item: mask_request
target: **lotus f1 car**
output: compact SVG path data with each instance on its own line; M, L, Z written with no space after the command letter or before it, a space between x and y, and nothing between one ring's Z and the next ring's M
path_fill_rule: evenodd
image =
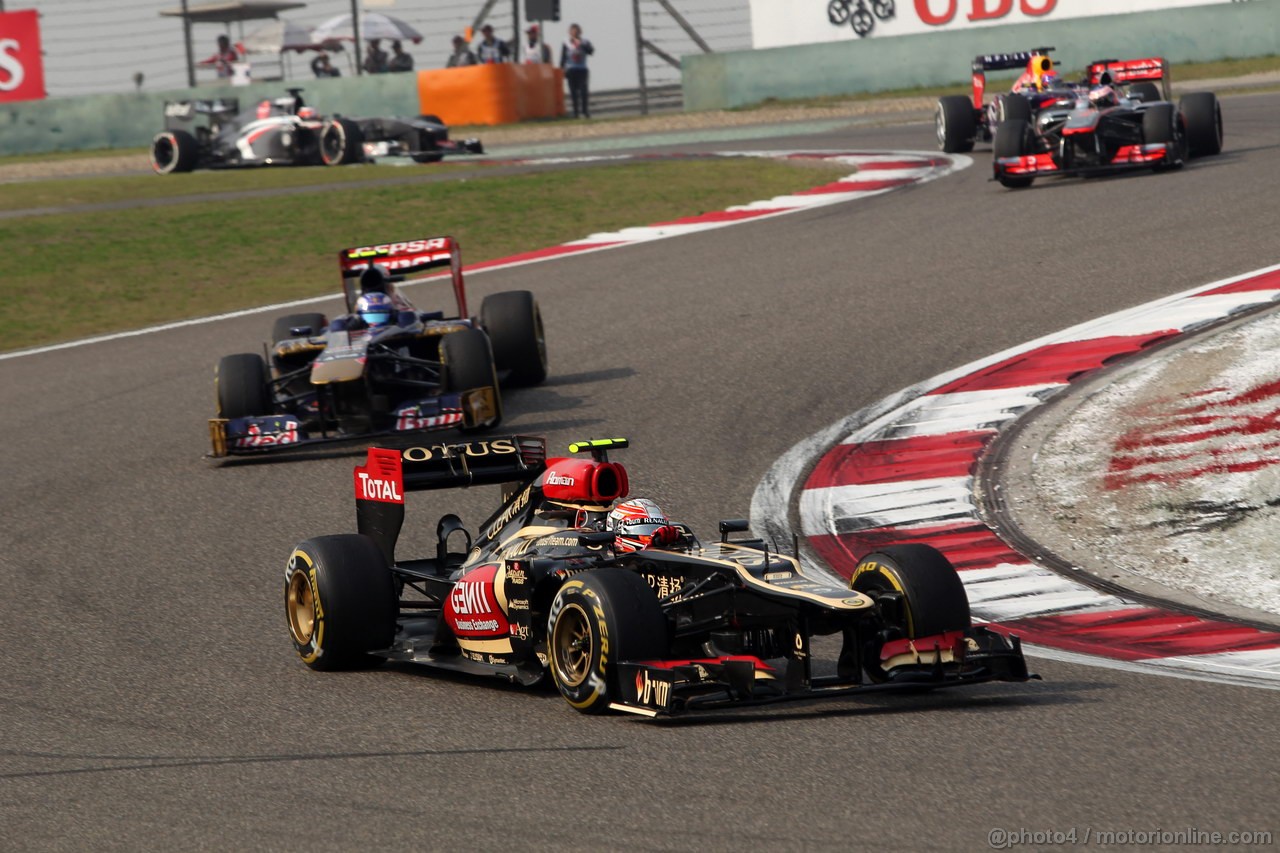
M317 671L357 667L388 660L501 678L529 687L549 678L572 706L585 714L616 710L651 716L905 688L918 689L1029 678L1018 640L971 625L966 594L955 569L941 553L925 545L890 546L859 561L848 588L806 575L796 560L748 536L746 521L721 521L719 541L704 545L684 524L657 528L648 547L628 552L601 523L615 501L628 494L628 473L607 452L627 445L626 439L586 440L568 448L592 457L547 458L544 439L519 435L463 443L369 450L366 464L354 469L358 533L324 536L300 542L287 559L284 591L289 634L303 662ZM438 519L434 555L413 558L398 552L408 492L484 484L503 484L504 502L473 534L454 513ZM810 639L821 634L841 637L839 657L824 675L814 665Z
M1038 176L1095 174L1130 168L1150 168L1159 171L1181 167L1188 158L1220 153L1223 139L1221 110L1215 95L1207 92L1185 94L1176 106L1169 101L1169 70L1165 59L1100 60L1090 64L1085 81L1069 85L1057 78L1045 47L1026 53L979 56L974 63L974 98L947 96L939 101L936 122L940 147L945 151L970 151L976 139L994 139L993 177L1009 188L1027 187ZM1024 60L1028 68L1012 92L999 95L987 106L982 105L986 70L1020 67Z
M166 129L154 137L151 149L152 168L161 175L198 169L262 165L337 165L367 161L379 156L408 156L416 162L434 162L451 153L483 153L483 145L473 138L460 143L449 140L447 127L436 115L413 118L367 118L321 117L303 102L301 89L294 88L284 97L263 101L241 113L237 99L167 101L165 108Z
M503 418L499 378L511 385L539 384L547 376L547 355L540 309L530 291L507 291L485 297L478 317L469 317L458 245L452 237L438 237L341 250L338 257L348 313L330 323L322 313L288 315L275 320L266 357L252 352L221 358L215 377L217 416L209 421L213 457L262 454L305 448L324 442L455 428L466 430L495 427ZM447 267L457 308L455 316L416 310L395 286L408 275ZM356 312L358 299L372 293L386 294L392 307L389 322L370 327Z

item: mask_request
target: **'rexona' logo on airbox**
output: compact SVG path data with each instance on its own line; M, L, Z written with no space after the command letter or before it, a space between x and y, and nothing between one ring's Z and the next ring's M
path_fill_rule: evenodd
M0 101L18 101L43 99L45 95L38 16L36 10L26 10L0 14Z

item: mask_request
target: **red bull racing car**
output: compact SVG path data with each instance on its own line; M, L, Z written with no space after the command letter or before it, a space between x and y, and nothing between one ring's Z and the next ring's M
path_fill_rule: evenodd
M601 522L630 489L627 471L607 454L628 444L624 438L570 444L569 452L591 455L548 458L544 439L517 435L463 443L369 450L367 462L354 470L358 533L316 537L298 544L287 559L284 590L288 629L296 652L311 669L332 670L395 661L505 679L528 687L549 679L573 708L589 714L616 710L651 716L898 689L916 690L997 680L1024 681L1029 677L1018 640L971 625L966 595L956 571L941 553L925 545L891 546L861 559L847 588L806 574L796 560L747 535L746 521L721 521L719 541L703 544L687 526L661 520L643 539L624 546L620 529L607 530ZM503 503L474 533L453 513L435 523L435 552L421 558L404 554L398 544L410 491L501 484ZM810 641L820 635L840 636L840 652L828 675L815 668Z
M323 117L303 102L302 89L292 88L286 96L260 102L242 112L235 98L172 101L165 104L165 128L152 139L151 164L158 174L188 172L198 168L222 168L262 165L340 165L368 161L381 156L406 156L417 162L436 162L448 154L483 153L483 146L476 138L457 143L449 139L448 129L437 116L426 115L413 118L348 118L340 116Z
M538 302L529 291L509 291L486 296L477 317L469 316L458 244L452 237L436 237L345 249L338 256L348 314L330 321L321 313L292 314L274 321L268 352L229 355L220 360L215 376L217 416L209 421L213 457L259 455L301 449L328 442L456 428L466 430L495 427L502 419L500 380L509 385L540 384L547 376L547 351ZM457 312L418 311L396 286L409 275L447 268Z
M1053 48L1038 48L1029 52L978 56L974 62L974 97L948 96L939 100L935 121L940 149L950 152L971 150L977 140L993 141L993 177L1009 188L1027 187L1039 176L1096 174L1132 168L1173 169L1182 166L1188 158L1220 153L1223 139L1222 113L1215 94L1207 92L1185 94L1176 105L1169 100L1169 72L1165 59L1101 60L1091 63L1084 82L1068 83L1059 75L1047 53ZM1012 89L983 105L986 70L1019 68L1027 68Z

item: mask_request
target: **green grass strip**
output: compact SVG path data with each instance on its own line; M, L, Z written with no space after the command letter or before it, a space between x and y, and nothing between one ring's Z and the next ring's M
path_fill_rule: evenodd
M447 182L393 184L352 189L336 184L330 192L182 203L99 212L0 219L0 349L11 350L299 298L339 293L336 254L343 247L446 233L459 239L465 261L499 258L613 230L717 210L826 183L851 172L848 166L790 164L752 159L629 164ZM122 200L135 190L131 178L115 179ZM536 292L539 276L555 273L530 271L527 285Z

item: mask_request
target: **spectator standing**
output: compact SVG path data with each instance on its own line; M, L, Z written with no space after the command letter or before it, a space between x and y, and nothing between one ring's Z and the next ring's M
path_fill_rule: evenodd
M490 64L510 61L511 55L510 49L506 42L495 37L493 27L486 23L481 29L482 38L475 48L475 54L480 64Z
M477 57L467 44L466 40L461 35L456 35L452 38L453 52L446 63L446 67L463 67L477 64Z
M220 34L217 38L217 51L211 56L199 62L200 66L210 66L214 67L219 78L229 78L233 76L233 65L241 60L240 55L232 45L229 36Z
M526 31L527 40L523 49L523 63L528 64L550 64L552 60L551 49L541 40L539 26L535 24L531 24Z
M400 40L394 40L391 45L392 53L387 65L388 72L408 72L413 70L414 62L413 57L404 51Z
M586 58L594 53L594 48L590 41L583 38L581 27L575 23L569 26L569 36L562 47L560 66L564 69L571 96L574 117L590 118L588 99L588 83L589 75Z
M371 39L368 43L368 50L363 62L363 68L366 73L372 74L385 73L388 69L388 56L380 47L380 39Z
M326 52L321 52L318 56L313 59L311 63L311 69L316 78L323 78L336 77L340 76L340 70L331 64L329 56Z

